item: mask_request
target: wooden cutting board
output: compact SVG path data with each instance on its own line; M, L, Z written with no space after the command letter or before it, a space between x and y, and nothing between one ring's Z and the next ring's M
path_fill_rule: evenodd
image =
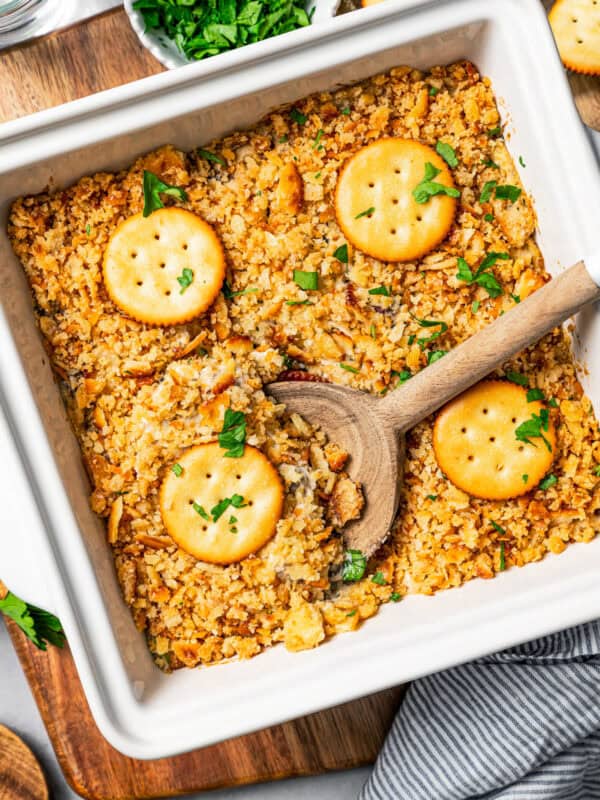
M93 721L69 650L50 649L46 654L39 651L9 622L9 631L66 779L79 794L94 800L133 800L173 796L191 792L349 768L373 762L404 694L402 686L288 723L177 757L152 761L140 761L124 757L105 741ZM21 116L164 70L140 45L121 10L116 10L23 46L0 52L0 122ZM600 80L571 76L580 110L588 123L600 128Z

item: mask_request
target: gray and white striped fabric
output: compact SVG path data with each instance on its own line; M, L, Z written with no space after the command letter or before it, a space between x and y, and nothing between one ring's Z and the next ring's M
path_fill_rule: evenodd
M360 800L465 800L469 798L501 798L507 800L600 800L600 620L564 631L417 681L411 685L373 771L360 796Z

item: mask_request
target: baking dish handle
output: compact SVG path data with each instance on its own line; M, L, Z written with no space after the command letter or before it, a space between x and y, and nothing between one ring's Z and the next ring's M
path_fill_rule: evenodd
M40 537L44 536L43 523L33 494L4 413L0 409L0 579L12 592L28 602L55 613L54 601L49 586L39 546Z

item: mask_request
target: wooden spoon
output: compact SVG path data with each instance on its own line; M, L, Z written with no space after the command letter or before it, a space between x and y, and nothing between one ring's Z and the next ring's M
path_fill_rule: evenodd
M438 361L416 375L399 389L382 398L367 393L330 384L292 381L272 383L267 390L277 401L322 427L331 440L337 442L352 455L349 470L351 477L361 483L365 494L366 504L362 517L346 526L344 536L347 547L361 551L368 556L373 554L387 538L398 508L402 471L405 432L450 400L477 382L513 355L534 342L589 303L600 298L600 290L582 261L563 273ZM587 262L594 268L600 284L600 254Z

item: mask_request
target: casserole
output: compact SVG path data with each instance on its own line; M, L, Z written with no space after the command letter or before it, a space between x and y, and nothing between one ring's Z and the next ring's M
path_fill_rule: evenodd
M0 432L4 454L2 576L17 593L60 614L94 715L108 741L133 757L155 758L198 747L347 700L598 615L597 571L600 564L600 542L571 547L558 559L507 572L491 583L478 582L432 597L411 596L400 605L385 608L352 637L336 637L318 650L292 655L276 648L254 660L167 676L157 673L121 599L101 527L88 508L86 483L75 439L70 429L35 328L26 283L4 233L8 205L16 196L70 183L94 169L118 169L152 147L169 142L186 149L252 123L270 109L313 92L357 80L405 62L420 68L469 57L491 81L509 126L508 148L527 159L526 187L536 201L540 227L539 241L549 270L556 272L592 249L600 196L600 179L595 159L578 118L538 0L487 2L458 0L435 4L413 0L377 7L247 48L4 125L0 132L0 165L2 206L1 275L3 314L0 320L0 390L4 417ZM580 316L574 354L583 360L600 332L593 311ZM582 383L593 402L600 400L600 373L591 362ZM569 141L569 161L556 156ZM235 76L243 68L244 82Z

